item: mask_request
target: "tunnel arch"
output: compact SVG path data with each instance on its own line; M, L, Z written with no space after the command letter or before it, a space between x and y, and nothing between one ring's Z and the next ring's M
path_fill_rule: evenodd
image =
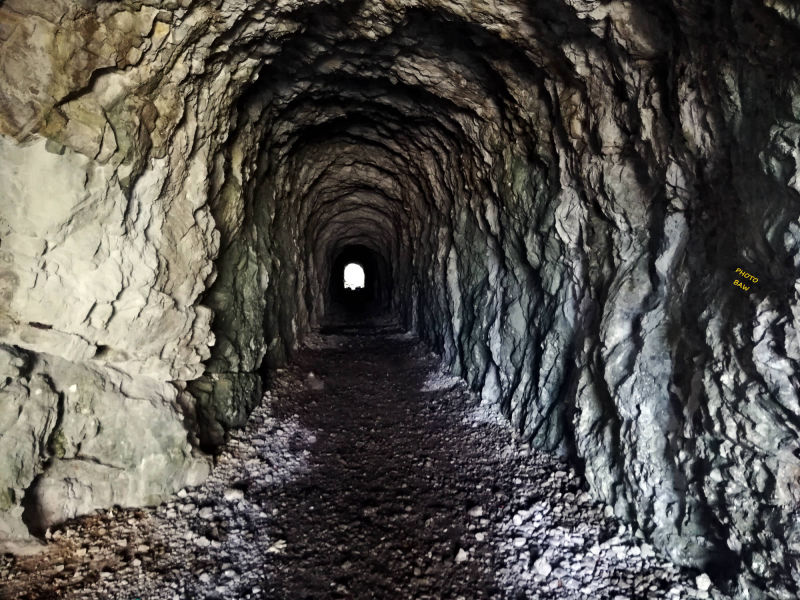
M797 448L797 266L798 28L797 16L780 3L754 1L644 4L563 0L548 2L289 3L267 9L229 0L216 3L51 3L46 7L8 0L2 4L0 118L3 196L12 208L0 214L0 324L5 392L20 407L39 389L46 408L25 439L65 441L26 448L25 469L5 483L9 537L25 537L28 528L13 513L24 496L56 521L79 510L154 499L201 478L208 462L197 449L213 452L231 428L241 425L261 395L261 370L285 364L305 336L319 329L332 314L332 266L349 247L374 257L378 304L442 355L445 364L505 415L519 438L582 464L592 491L676 562L705 568L732 556L757 557L764 568L738 570L742 588L769 578L790 598L798 584L778 564L796 550ZM94 490L62 506L41 490L67 490L69 469L90 480L103 465L117 464L108 451L116 434L131 450L120 470L130 492ZM100 427L88 426L66 392L82 381ZM745 296L728 281L738 267L764 282ZM114 421L118 413L141 419L146 436L136 440ZM152 400L146 420L134 407L143 396ZM77 448L95 448L86 465L77 460ZM162 433L149 431L146 422L165 423ZM142 470L151 458L161 476Z
M361 244L346 243L336 250L331 263L331 275L328 287L328 315L347 315L352 319L366 318L372 316L379 316L389 311L391 307L392 287L391 273L386 260L382 255L371 248ZM352 263L361 266L365 276L363 289L351 291L344 288L344 271L346 266Z

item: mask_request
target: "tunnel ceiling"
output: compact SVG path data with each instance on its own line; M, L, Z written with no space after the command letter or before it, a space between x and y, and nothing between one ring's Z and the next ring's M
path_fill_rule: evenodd
M779 598L796 598L800 549L800 463L798 383L800 94L797 8L780 0L626 2L617 0L340 2L9 0L0 3L0 369L0 399L21 416L1 424L0 504L0 539L22 545L32 530L102 506L146 504L205 477L211 453L230 428L241 425L260 396L263 369L285 363L304 335L326 322L332 266L345 247L365 246L385 265L389 312L442 354L445 365L506 415L521 439L579 463L594 494L678 563L737 572L729 593L769 586Z

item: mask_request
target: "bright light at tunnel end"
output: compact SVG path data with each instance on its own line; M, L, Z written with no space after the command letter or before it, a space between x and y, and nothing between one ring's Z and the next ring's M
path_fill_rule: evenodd
M365 287L365 276L363 268L356 263L349 263L344 270L344 288L353 290L363 288Z

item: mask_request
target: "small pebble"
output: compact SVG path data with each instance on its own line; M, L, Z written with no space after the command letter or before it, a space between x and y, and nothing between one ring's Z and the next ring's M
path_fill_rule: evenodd
M712 584L710 577L705 573L698 575L695 580L698 590L703 591L708 591Z

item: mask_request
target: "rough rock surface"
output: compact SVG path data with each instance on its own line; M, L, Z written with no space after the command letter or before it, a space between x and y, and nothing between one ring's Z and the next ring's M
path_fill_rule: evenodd
M730 594L792 599L800 595L800 408L798 379L800 306L800 13L786 0L666 0L656 3L580 0L400 0L374 1L125 0L96 3L67 0L5 0L0 8L0 340L4 344L0 393L4 430L28 440L0 470L2 538L25 540L24 513L52 522L107 503L135 504L179 489L203 469L185 443L208 450L218 447L230 427L241 425L260 395L259 369L285 362L302 336L330 315L331 266L351 247L365 248L381 266L387 306L443 355L450 370L500 408L518 433L536 447L572 457L585 473L592 492L677 563L703 568ZM139 423L148 410L167 433L118 463L105 460L109 447L137 447L139 430L80 426L71 429L69 465L58 458L57 413L73 384L97 413ZM73 480L83 482L77 497L63 505L51 496ZM124 485L109 487L105 465L120 469ZM147 462L152 459L173 478L152 480ZM84 461L76 460L83 435L95 440ZM65 376L46 386L51 368Z
M209 473L209 460L195 455L188 441L173 388L146 379L72 363L58 357L31 353L0 345L0 379L6 383L0 395L0 471L4 484L0 494L0 507L6 514L0 522L0 549L30 551L38 545L27 532L43 533L49 526L71 517L112 505L132 506L152 504L174 491L175 486L198 485Z
M161 599L434 598L572 599L661 598L672 600L709 597L687 572L654 555L652 547L630 535L630 528L603 516L603 507L592 500L580 478L563 462L522 445L498 410L467 391L459 380L442 375L420 345L406 336L328 336L313 340L318 349L300 354L296 367L280 374L244 429L232 435L206 485L185 490L153 510L116 510L73 521L50 532L51 545L45 555L0 562L0 581L7 581L4 598L133 598ZM308 384L307 371L312 364L327 387L322 391Z

